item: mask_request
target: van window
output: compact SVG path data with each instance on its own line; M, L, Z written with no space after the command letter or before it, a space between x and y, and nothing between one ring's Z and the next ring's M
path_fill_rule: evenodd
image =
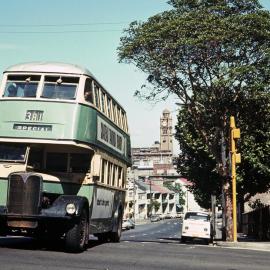
M195 212L190 212L186 213L184 220L185 218L185 220L189 219L196 220L209 221L210 218L209 215L201 213Z

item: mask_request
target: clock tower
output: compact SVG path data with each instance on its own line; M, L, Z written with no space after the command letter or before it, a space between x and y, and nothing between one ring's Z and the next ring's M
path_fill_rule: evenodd
M165 109L162 113L162 115L160 119L160 151L170 151L172 154L173 150L173 145L172 141L173 137L172 132L172 118L169 110Z

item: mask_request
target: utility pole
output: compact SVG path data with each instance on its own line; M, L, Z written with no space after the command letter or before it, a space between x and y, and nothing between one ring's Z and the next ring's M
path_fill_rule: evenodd
M237 154L236 143L236 139L240 139L240 129L235 127L235 120L233 116L231 116L230 119L230 138L231 146L230 144L231 164L231 169L232 187L232 191L233 211L233 241L237 243L237 212L236 193L236 165L237 163L241 163L241 156L238 152Z
M150 210L149 208L150 212L149 210L150 214L150 218L152 215L152 186L151 188L152 183L150 179L149 181L150 193Z

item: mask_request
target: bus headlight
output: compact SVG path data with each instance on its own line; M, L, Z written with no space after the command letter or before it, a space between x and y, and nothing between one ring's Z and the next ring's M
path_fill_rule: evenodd
M75 214L76 210L76 207L74 203L69 203L68 205L67 203L66 210L67 214L71 215Z

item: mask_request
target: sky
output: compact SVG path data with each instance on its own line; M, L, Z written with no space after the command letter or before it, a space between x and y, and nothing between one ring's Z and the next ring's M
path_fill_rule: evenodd
M87 68L120 103L125 108L128 118L132 147L151 146L159 137L159 122L162 111L166 108L172 112L174 124L176 123L177 105L178 100L176 96L170 97L167 101L154 104L141 101L133 96L134 92L145 82L146 75L137 70L135 66L119 63L117 55L117 51L124 28L128 28L129 23L135 20L146 21L147 18L170 8L166 0L57 0L38 1L34 0L13 0L11 1L1 1L0 32L0 73L12 65L24 62L41 61L56 61L76 64ZM261 0L261 5L270 10L270 0ZM174 140L174 151L178 152L178 145Z

